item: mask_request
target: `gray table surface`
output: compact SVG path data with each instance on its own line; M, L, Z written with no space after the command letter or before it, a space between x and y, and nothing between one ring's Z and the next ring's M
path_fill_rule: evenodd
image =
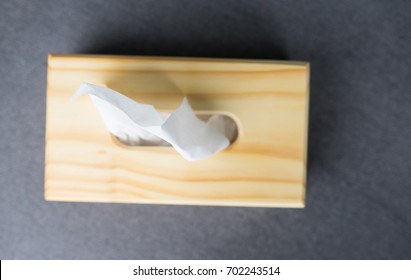
M199 259L267 258L282 259L396 259L411 258L411 28L411 1L261 1L48 1L44 0L16 1L1 0L0 8L0 258L5 259L61 259ZM305 210L257 208L47 202L43 200L46 81L47 53L127 54L146 55L300 60L311 62L311 89L308 166L307 205Z

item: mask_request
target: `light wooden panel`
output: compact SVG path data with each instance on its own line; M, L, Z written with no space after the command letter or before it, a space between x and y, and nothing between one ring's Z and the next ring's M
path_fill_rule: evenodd
M307 63L268 61L119 56L63 55L49 55L48 65L45 182L45 196L46 200L71 201L142 203L284 207L303 207L305 199L309 67ZM106 129L89 97L80 97L74 104L70 103L70 96L83 81L108 86L140 102L154 104L159 110L175 110L185 94L193 109L199 112L222 112L234 118L239 126L239 135L237 140L230 148L205 160L189 163L170 147L127 147L114 141Z

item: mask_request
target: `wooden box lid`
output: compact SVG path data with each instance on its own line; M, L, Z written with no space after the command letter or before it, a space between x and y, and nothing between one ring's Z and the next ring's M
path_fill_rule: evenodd
M309 82L309 63L274 61L183 58L86 55L49 55L48 66L46 134L45 200L64 201L142 203L279 207L304 207L305 194ZM159 110L175 110L186 95L194 111L221 112L232 116L238 124L239 136L235 143L227 149L205 160L193 162L186 161L171 147L127 147L116 142L107 130L90 99L82 96L73 105L69 98L82 82L105 85L143 103L153 104Z

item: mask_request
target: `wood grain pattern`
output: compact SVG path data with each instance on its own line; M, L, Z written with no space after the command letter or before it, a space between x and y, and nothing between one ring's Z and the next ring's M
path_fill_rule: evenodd
M45 196L46 200L71 201L141 203L283 207L304 207L305 193L308 109L308 97L309 67L307 63L266 61L120 56L60 55L49 55L48 67L46 137ZM82 82L105 85L143 103L153 104L157 109L168 111L177 108L185 94L195 112L224 113L235 119L239 127L238 140L226 150L205 160L189 163L170 147L128 147L116 142L106 129L89 97L81 97L74 104L70 103L70 96Z

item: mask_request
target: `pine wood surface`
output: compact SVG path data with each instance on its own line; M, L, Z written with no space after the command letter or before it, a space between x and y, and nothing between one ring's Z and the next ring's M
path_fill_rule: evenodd
M183 58L86 55L50 55L48 62L45 180L45 196L47 200L64 201L142 203L278 207L304 207L305 192L309 82L309 67L307 63L275 61ZM191 107L198 113L222 113L230 116L236 121L239 131L238 139L227 149L205 160L194 162L185 161L172 147L128 147L115 140L106 129L89 97L83 95L73 104L69 98L82 82L105 85L139 102L153 104L158 110L169 111L176 109L184 96L188 97Z

